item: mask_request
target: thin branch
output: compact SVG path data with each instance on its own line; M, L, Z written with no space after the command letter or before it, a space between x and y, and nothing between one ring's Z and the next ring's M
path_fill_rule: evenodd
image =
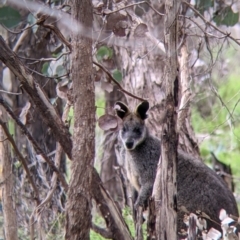
M72 46L70 42L66 40L66 39L59 29L55 26L51 24L46 24L44 23L45 21L49 16L45 15L43 15L38 19L37 23L38 25L42 25L44 27L49 29L53 31L60 40L68 47L71 52L72 50Z
M39 192L37 187L33 179L29 169L28 166L28 165L25 159L21 153L18 149L16 144L7 127L5 122L3 122L0 118L0 124L5 133L7 137L7 138L11 144L19 160L22 164L25 171L28 179L32 187L35 194L34 198L36 201L38 205L40 202Z
M7 93L5 94L18 95L22 95L22 93L15 93L3 90L0 90L0 92Z
M9 32L13 34L19 34L31 28L36 25L38 24L36 23L34 23L30 25L27 24L27 27L24 28L19 31L15 32L7 28L2 24L0 24L1 26Z
M0 140L0 142L4 142L9 139L7 138L3 139L5 140Z
M0 103L5 109L13 119L20 128L25 136L26 136L31 143L35 150L38 155L39 153L48 164L52 171L56 172L60 181L61 182L65 190L67 193L68 185L63 175L62 174L54 164L47 156L32 136L25 126L16 116L4 100L0 98Z
M48 193L44 200L38 205L36 209L35 209L39 216L37 219L39 223L41 219L41 215L44 205L45 205L51 200L54 193L57 187L57 174L54 172L51 179L51 189ZM55 162L55 166L59 169L61 160L61 155L62 157L63 150L60 144L58 142L56 145L55 157L54 162ZM67 120L69 111L71 106L69 103L66 103L66 105L63 112L62 119L64 123Z
M205 19L203 15L194 8L191 4L186 1L182 1L182 3L186 4L190 9L202 19L205 23L206 24L210 26L222 34L231 39L239 45L240 45L240 41L239 43L235 38L231 36L231 33L227 33L223 31L219 28L213 24L209 21Z
M49 79L59 79L70 75L69 74L67 71L67 73L60 76L52 77L48 76L44 76L46 75L40 73L40 72L34 70L28 67L26 67L29 71L33 72L42 77Z
M53 58L45 58L37 59L31 58L19 57L26 60L30 60L35 62L29 63L28 64L30 65L35 64L41 62L45 61L43 62L53 61L57 61L65 55L67 55L71 53L70 51L63 53L58 56L59 57Z
M104 11L104 15L109 15L120 11L136 5L145 4L146 4L154 11L159 15L162 16L164 16L164 14L159 12L160 11L158 11L147 1L141 1L141 2L130 4L126 6L120 8L116 10L109 12L105 13Z
M141 98L127 91L123 88L122 87L112 76L110 72L104 67L100 64L94 61L93 62L93 63L104 71L110 79L110 80L116 84L120 91L128 95L129 96L130 96L141 101L146 101L146 99Z
M0 35L0 59L10 70L17 78L21 84L22 89L24 89L30 98L37 108L41 117L46 124L52 131L57 140L61 145L71 160L72 154L72 144L71 135L68 128L66 126L62 121L59 115L56 110L47 97L41 86L37 82L36 80L27 68L25 64L23 64L16 54L9 48L2 37Z
M189 20L195 24L204 34L204 35L208 35L210 37L220 39L226 38L229 37L225 35L220 37L216 36L215 35L204 30L200 25L201 24L199 24L190 17L180 15L180 16L185 18ZM203 37L205 36L200 36Z

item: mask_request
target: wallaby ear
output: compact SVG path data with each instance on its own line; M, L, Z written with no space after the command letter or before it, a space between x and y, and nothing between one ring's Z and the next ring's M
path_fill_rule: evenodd
M142 120L144 120L149 116L145 113L148 111L149 107L149 103L148 101L144 101L138 105L135 112L137 113L135 114L138 114Z
M116 112L118 117L122 119L129 113L129 110L127 106L123 103L118 101L118 102L115 103L115 107L114 108Z

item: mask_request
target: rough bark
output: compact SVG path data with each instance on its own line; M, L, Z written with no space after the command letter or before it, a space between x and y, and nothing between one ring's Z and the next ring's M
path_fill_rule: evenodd
M165 6L165 25L164 30L166 53L167 54L164 72L164 80L166 99L164 103L166 111L162 126L161 147L161 155L160 159L153 191L153 196L155 201L156 217L156 239L167 240L177 239L177 201L176 197L177 193L176 185L177 153L177 144L178 140L177 129L177 118L176 109L178 105L178 93L179 87L177 50L178 40L178 23L177 19L179 4L177 1L166 1Z
M72 149L73 161L71 171L71 178L69 186L68 197L66 212L66 234L65 238L73 240L82 239L86 240L89 239L89 235L91 223L91 193L92 169L94 160L95 138L95 103L94 82L92 76L92 40L86 38L79 33L77 34L72 34L72 44L73 48L72 59L72 75L73 87L74 109L73 150ZM74 0L72 3L72 15L74 19L87 28L91 29L93 18L91 0L81 0L83 1Z
M6 139L6 134L5 136L4 131L1 126L0 129L0 158L1 164L3 168L2 173L3 190L2 191L3 212L4 222L4 239L9 240L16 240L18 239L17 232L17 216L15 208L15 203L13 198L14 196L13 191L14 193L14 177L12 171L12 162L10 154L9 142ZM0 113L2 121L6 121L6 112L2 108L0 109L1 113Z

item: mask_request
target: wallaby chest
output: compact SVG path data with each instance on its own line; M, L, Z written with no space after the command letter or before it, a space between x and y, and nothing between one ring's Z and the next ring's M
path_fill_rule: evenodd
M156 138L148 137L147 137L145 141L141 144L137 146L134 150L126 152L126 167L127 177L136 190L139 191L142 185L143 185L148 181L154 181L154 180L156 173L157 165L159 160L160 154L160 140Z
M132 186L138 191L140 191L141 183L140 178L141 174L139 170L138 166L134 160L134 159L131 153L128 152L126 153L125 166L127 178Z

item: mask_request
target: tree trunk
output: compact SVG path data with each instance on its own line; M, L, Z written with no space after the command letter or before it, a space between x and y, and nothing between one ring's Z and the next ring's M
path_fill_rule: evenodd
M0 129L0 159L2 167L3 167L2 174L3 189L2 194L3 209L4 225L4 235L6 240L16 240L18 239L17 234L17 216L15 206L15 202L13 198L14 196L14 176L12 172L12 160L10 154L9 143L6 139L6 135L5 135L3 130L1 126ZM7 114L3 108L0 109L1 113L1 118L5 123L7 119L6 118Z
M166 95L166 101L164 102L166 111L162 126L161 149L161 155L158 169L153 191L153 197L155 201L156 217L156 237L160 240L168 240L177 239L177 188L176 190L177 182L176 178L177 164L177 145L178 141L177 128L177 118L176 109L178 105L179 79L178 74L178 57L177 53L178 43L178 13L179 3L176 1L166 1L165 6L165 25L164 30L166 54L167 54L164 72L164 83Z
M95 139L95 101L94 84L92 76L92 40L84 37L79 33L75 34L72 34L72 44L73 48L72 59L72 75L73 87L74 109L73 151L72 149L73 160L71 172L71 178L69 186L66 216L66 239L72 240L89 239L89 235L91 223L91 196L90 198L92 175L92 171L94 159ZM81 0L83 1L74 0L72 4L72 13L73 19L77 21L91 31L93 17L91 1L89 0Z

